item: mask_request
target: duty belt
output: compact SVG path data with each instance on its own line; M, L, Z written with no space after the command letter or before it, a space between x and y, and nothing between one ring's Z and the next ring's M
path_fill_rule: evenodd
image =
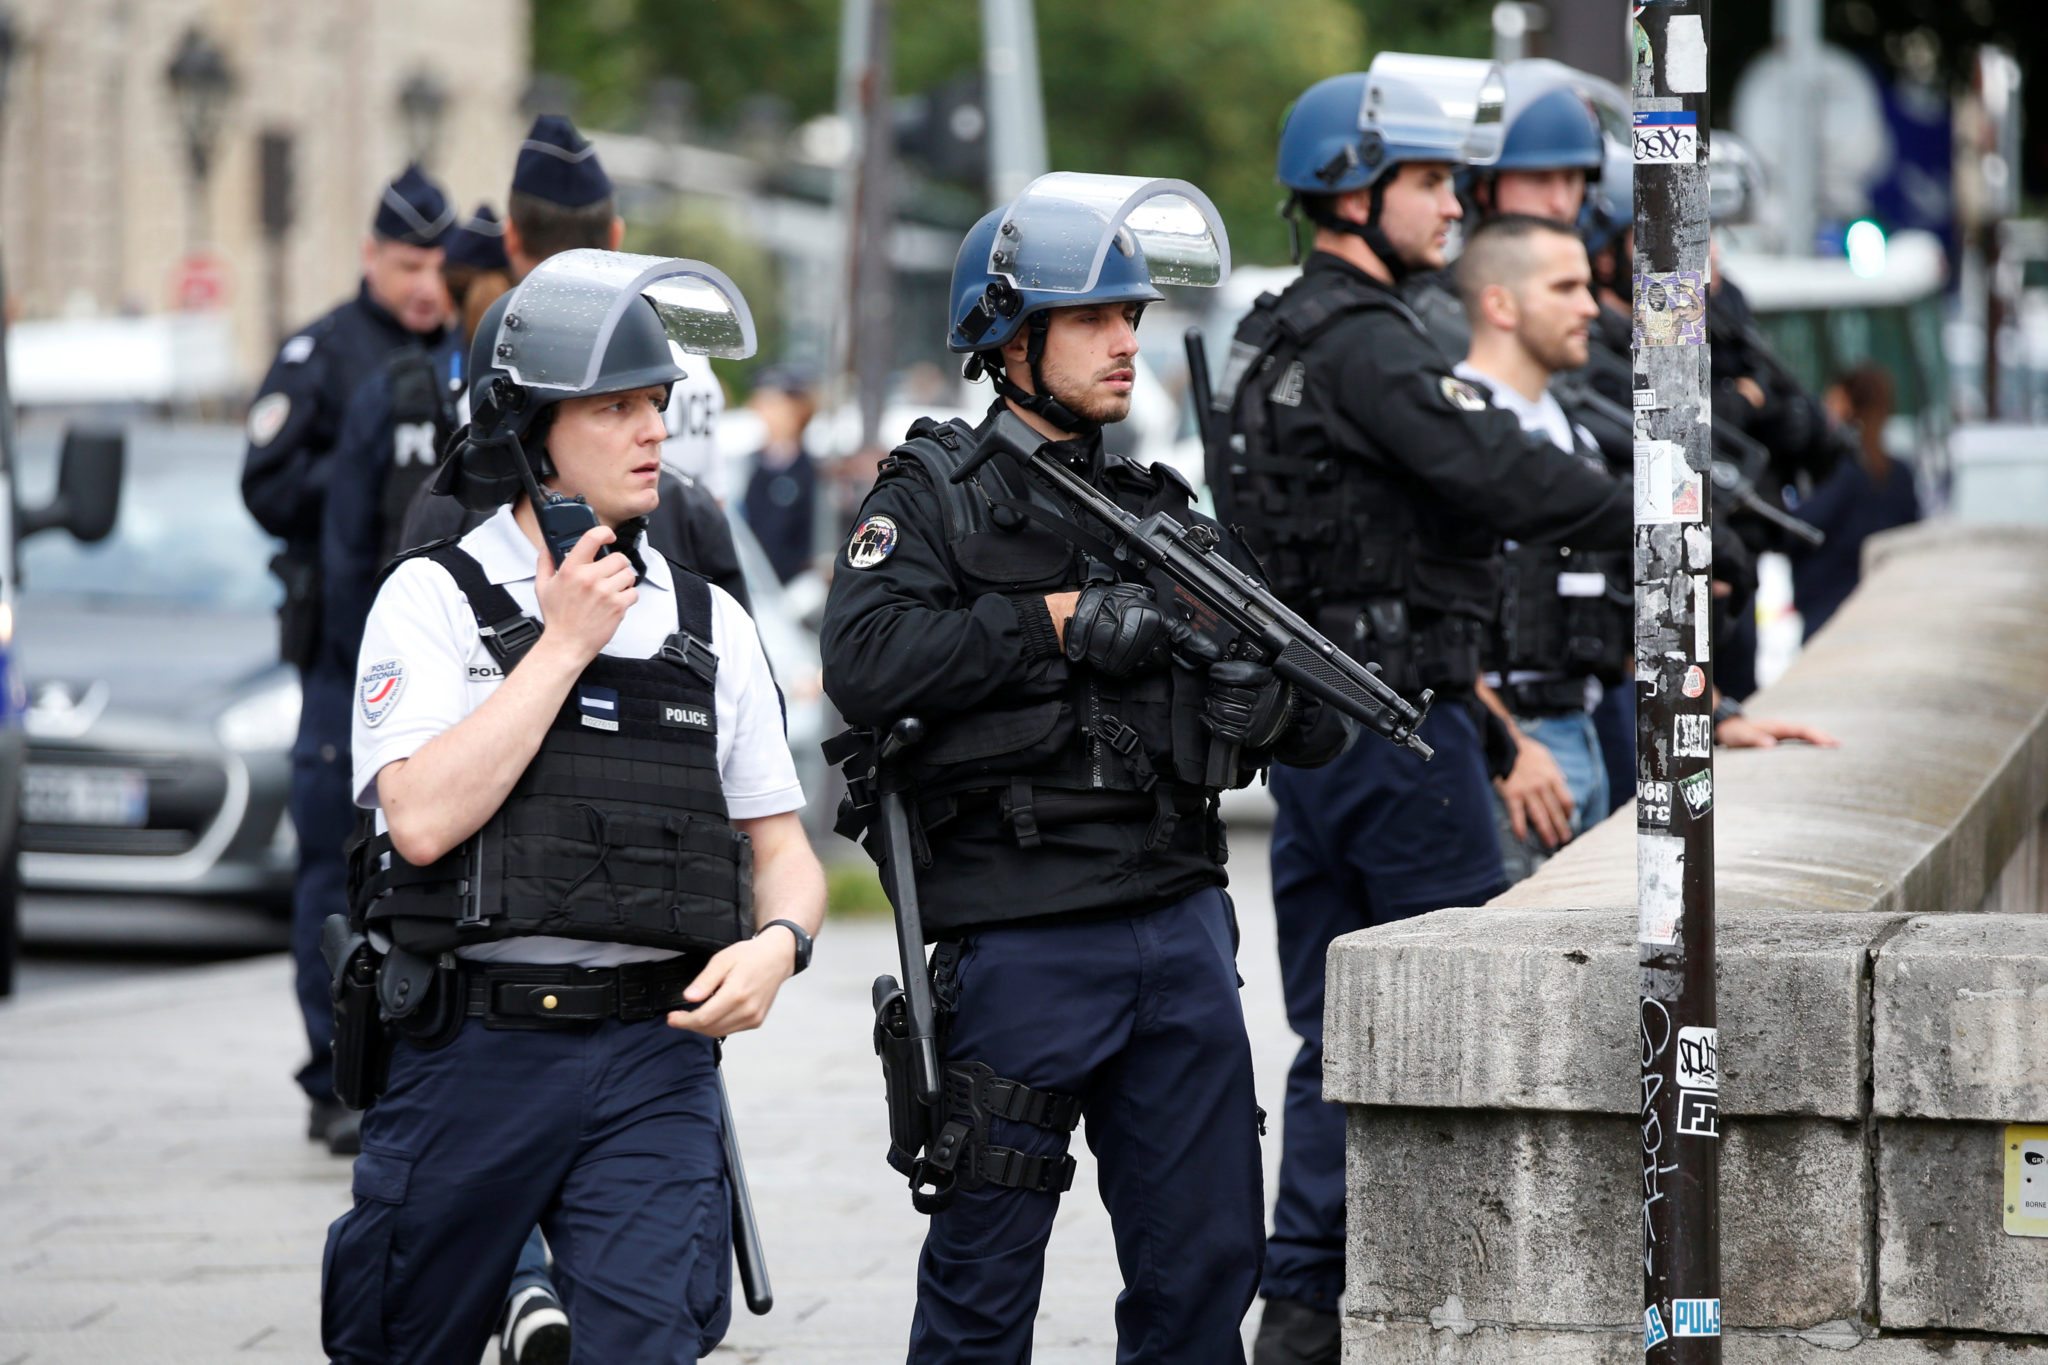
M634 1023L663 1017L672 1011L695 1008L682 994L710 959L708 954L687 953L675 958L604 969L545 964L458 962L464 1016L484 1019L487 1029L536 1030L579 1026L609 1018Z
M1518 717L1539 718L1584 713L1587 693L1587 683L1585 677L1569 677L1503 685L1500 694L1510 713Z

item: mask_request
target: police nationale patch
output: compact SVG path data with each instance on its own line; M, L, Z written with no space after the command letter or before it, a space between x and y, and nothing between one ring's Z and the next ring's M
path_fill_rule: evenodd
M365 724L372 727L379 725L395 706L402 693L406 675L403 659L391 658L372 663L364 669L359 679L358 690L359 703Z
M582 725L608 731L618 731L619 700L617 690L589 685L580 685L576 694Z
M1453 407L1465 412L1476 412L1484 410L1488 406L1486 398L1472 385L1452 376L1446 375L1439 378L1440 389L1444 397Z
M282 392L272 392L257 399L250 407L247 422L248 437L252 445L259 447L265 446L276 437L289 417L291 406L290 394Z
M850 566L857 569L871 568L881 563L895 550L900 533L895 522L890 517L877 515L866 518L856 526L847 546L847 558Z

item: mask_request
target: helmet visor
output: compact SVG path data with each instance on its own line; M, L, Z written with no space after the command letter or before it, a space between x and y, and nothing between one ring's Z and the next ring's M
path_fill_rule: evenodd
M652 303L671 341L687 353L737 359L754 354L757 337L750 311L739 289L722 272L702 262L577 248L548 258L521 282L511 296L493 344L493 360L524 388L586 392L597 383L605 352L621 316L643 295Z
M1108 252L1141 253L1154 283L1216 287L1228 276L1230 265L1227 235L1219 214L1204 193L1185 181L1056 171L1035 179L1004 213L991 250L988 273L1004 276L1019 289L1081 294L1095 288Z
M1382 52L1371 64L1360 113L1360 129L1377 132L1405 160L1429 160L1437 152L1446 163L1486 166L1500 157L1504 133L1505 80L1501 66L1492 61Z

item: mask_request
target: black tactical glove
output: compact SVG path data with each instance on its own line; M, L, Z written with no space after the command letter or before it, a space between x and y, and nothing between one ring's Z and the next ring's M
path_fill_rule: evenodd
M1219 740L1255 749L1269 748L1279 740L1296 718L1296 698L1293 686L1277 678L1269 667L1244 660L1227 660L1209 665L1203 720Z
M1083 662L1104 675L1116 678L1126 677L1163 662L1170 628L1151 591L1142 585L1124 583L1096 584L1083 588L1065 628L1064 653L1071 662Z

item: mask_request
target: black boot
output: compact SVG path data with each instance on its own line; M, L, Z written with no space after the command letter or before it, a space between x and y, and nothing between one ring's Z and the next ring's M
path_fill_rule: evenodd
M1291 1300L1269 1299L1265 1304L1252 1355L1252 1365L1339 1365L1341 1354L1340 1314Z

